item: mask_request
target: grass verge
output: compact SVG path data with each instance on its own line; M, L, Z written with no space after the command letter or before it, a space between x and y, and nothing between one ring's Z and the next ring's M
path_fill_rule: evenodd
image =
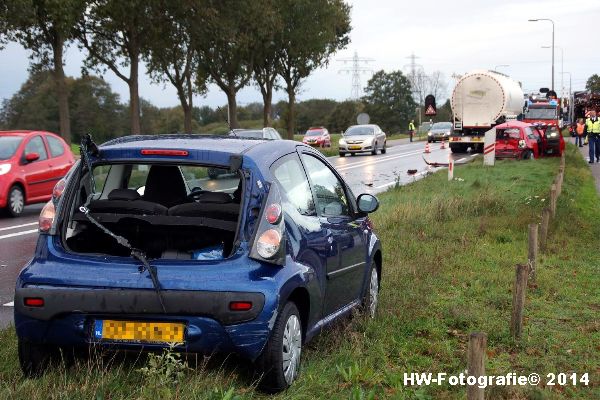
M542 208L548 201L549 187L558 167L558 159L543 159L529 162L501 161L493 168L484 168L479 161L456 169L455 176L463 179L448 182L443 172L410 185L394 189L380 196L381 208L373 217L384 247L384 268L380 308L376 320L351 319L323 333L303 352L303 369L298 382L288 391L275 397L282 399L330 398L335 399L465 399L465 388L451 386L407 387L403 385L404 373L425 372L457 374L465 369L468 334L474 330L488 333L487 373L496 375L516 372L521 374L571 372L590 373L590 386L488 387L486 399L517 399L600 398L599 366L600 362L600 256L597 245L600 232L599 200L589 168L573 146L568 145L565 177L556 218L551 222L548 250L539 260L538 283L528 289L523 340L514 343L509 333L514 265L527 261L527 224L539 221ZM18 369L16 342L13 328L0 332L0 397L10 399L51 398L111 399L148 398L256 399L265 397L254 390L248 364L234 358L193 359L190 370L161 365L151 359L122 360L96 357L88 362L79 362L70 369L58 368L38 380L23 380ZM159 379L164 372L174 368L182 372L174 379Z

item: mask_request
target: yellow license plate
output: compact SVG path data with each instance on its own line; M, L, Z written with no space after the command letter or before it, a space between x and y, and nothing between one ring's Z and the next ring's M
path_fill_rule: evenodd
M184 333L185 325L181 323L157 322L144 322L109 320L95 320L94 335L96 339L101 340L127 341L138 342L184 343Z
M361 148L361 146L349 146L349 149L352 150L360 150Z

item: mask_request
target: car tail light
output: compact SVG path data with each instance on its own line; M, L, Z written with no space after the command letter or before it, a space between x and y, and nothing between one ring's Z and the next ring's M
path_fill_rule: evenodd
M265 259L270 259L274 257L277 253L280 247L281 243L281 236L276 229L269 229L260 235L257 241L256 245L257 251L260 256Z
M247 311L251 309L252 307L252 302L246 301L231 301L229 305L229 309L232 311Z
M188 156L189 152L185 150L181 150L159 149L144 149L140 151L142 155L149 155L170 156Z
M39 231L43 233L49 232L53 224L56 213L56 209L55 208L54 203L51 199L43 208L40 214L39 219Z
M286 251L284 232L284 217L281 204L281 196L278 188L276 184L269 184L269 193L263 207L259 218L259 222L254 234L250 250L250 258L273 264L281 265L285 265L285 249Z
M265 213L265 217L268 222L273 225L278 223L281 216L281 206L278 204L270 204L267 208Z
M52 195L55 200L58 200L61 196L66 186L66 180L64 179L60 179L62 180L58 181L53 190Z
M44 305L44 300L43 298L33 297L27 297L25 298L24 299L24 305L30 307L43 307Z

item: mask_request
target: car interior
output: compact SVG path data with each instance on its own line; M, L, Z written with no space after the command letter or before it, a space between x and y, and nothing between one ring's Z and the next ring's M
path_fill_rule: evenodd
M218 179L209 179L208 167L184 165L144 164L114 164L96 166L93 170L93 184L87 172L80 180L78 191L74 194L70 208L70 217L63 236L67 246L72 251L82 253L96 253L128 257L130 251L89 219L80 207L86 205L92 217L111 232L127 239L134 248L141 250L151 258L193 260L204 260L225 258L231 255L239 218L242 195L242 181L239 175L228 170L220 171Z

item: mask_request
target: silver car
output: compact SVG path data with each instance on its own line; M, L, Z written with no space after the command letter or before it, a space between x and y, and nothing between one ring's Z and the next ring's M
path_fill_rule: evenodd
M429 136L427 138L429 143L444 140L448 141L450 136L452 132L453 126L451 122L435 122L431 127L427 135Z
M386 143L387 139L386 135L378 125L370 124L368 125L358 125L350 126L345 132L339 142L339 156L343 157L347 154L355 155L356 153L369 152L375 156L379 150L382 154L386 154Z

